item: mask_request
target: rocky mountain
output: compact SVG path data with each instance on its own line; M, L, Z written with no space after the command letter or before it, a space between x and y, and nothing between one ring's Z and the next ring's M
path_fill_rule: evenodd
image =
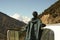
M7 37L7 31L8 29L13 30L20 30L23 26L27 25L23 22L10 17L7 15L1 12L0 13L0 40L8 40L6 39Z
M60 0L58 1L45 10L43 11L45 12L41 12L43 13L39 15L39 18L41 18L42 22L46 24L51 24L60 23Z

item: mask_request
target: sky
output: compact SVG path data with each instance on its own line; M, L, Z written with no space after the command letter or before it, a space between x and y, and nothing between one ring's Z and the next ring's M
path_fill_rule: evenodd
M58 0L0 0L0 12L2 12L10 16L14 15L15 14L16 14L29 17L30 18L32 18L32 12L35 11L36 11L40 14L41 13L46 9L57 1Z

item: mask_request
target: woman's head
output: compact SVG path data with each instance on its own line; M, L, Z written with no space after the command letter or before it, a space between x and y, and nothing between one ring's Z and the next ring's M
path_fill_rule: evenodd
M34 18L35 17L39 16L38 15L38 14L35 10L33 13Z

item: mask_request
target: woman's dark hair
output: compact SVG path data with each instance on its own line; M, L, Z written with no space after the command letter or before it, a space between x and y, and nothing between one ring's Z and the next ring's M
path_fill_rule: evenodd
M33 14L34 17L37 17L38 16L38 12L34 11Z

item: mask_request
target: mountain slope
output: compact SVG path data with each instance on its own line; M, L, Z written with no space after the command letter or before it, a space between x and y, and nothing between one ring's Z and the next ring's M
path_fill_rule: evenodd
M23 22L10 17L7 15L1 12L0 13L0 40L5 40L7 36L7 30L9 29L18 30L22 29L20 28L24 26L27 25ZM2 36L1 37L1 35L2 35Z
M52 5L41 14L40 13L39 18L41 18L42 22L46 24L51 24L60 23L60 1L58 1Z

